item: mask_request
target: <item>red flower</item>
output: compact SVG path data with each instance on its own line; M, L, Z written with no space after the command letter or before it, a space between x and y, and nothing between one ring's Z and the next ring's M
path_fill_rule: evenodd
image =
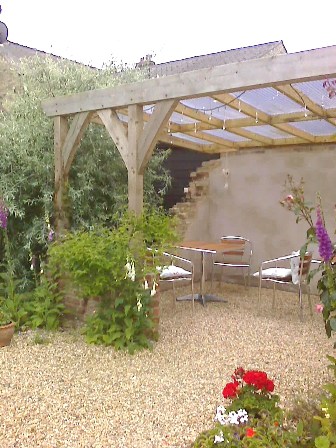
M245 373L242 378L245 383L249 385L254 386L257 390L266 389L266 385L268 380L267 375L265 372L251 370Z
M236 381L234 382L227 383L222 392L224 398L233 398L237 397L238 393L237 389L239 384Z
M246 437L250 438L254 437L256 433L253 428L247 428L246 431Z
M273 392L274 390L274 382L272 380L268 379L266 383L265 388L268 392Z

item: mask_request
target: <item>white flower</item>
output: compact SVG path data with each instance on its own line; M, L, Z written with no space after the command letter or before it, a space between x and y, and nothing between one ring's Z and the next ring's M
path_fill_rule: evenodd
M139 313L142 307L143 306L141 301L140 298L139 298L137 302L137 308Z
M153 282L153 286L150 294L152 295L150 296L154 296L156 293L156 288L157 284L154 280Z
M214 420L219 422L222 425L227 425L231 424L234 425L238 425L242 423L246 423L248 420L248 414L246 410L244 409L240 409L237 411L230 411L228 415L226 412L226 408L223 406L218 406L216 411L216 415L214 419Z
M237 413L235 411L231 411L228 416L229 418L229 423L232 424L239 425L240 422L239 421Z
M134 261L129 262L128 260L125 266L126 272L125 278L130 278L134 283L135 279L135 268Z
M246 423L248 420L248 414L246 410L244 409L240 409L237 411L237 415L240 423Z
M146 291L149 287L147 280L145 280L144 283L144 288Z
M224 437L223 433L224 432L220 431L219 435L215 435L214 440L214 442L215 444L223 442L225 440Z
M214 421L218 421L219 423L223 425L227 424L227 420L226 409L224 406L221 405L217 407L216 414L214 420Z

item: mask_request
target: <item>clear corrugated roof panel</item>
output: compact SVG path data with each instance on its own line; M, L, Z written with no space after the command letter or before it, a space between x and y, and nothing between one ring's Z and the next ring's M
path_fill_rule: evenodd
M220 102L209 97L203 97L190 100L185 100L181 101L181 104L186 106L199 112L203 112L209 116L213 116L220 119L230 119L243 118L247 116L244 114Z
M336 134L336 126L335 126L328 122L324 120L310 120L308 121L293 123L291 125L301 130L309 133L313 135L321 136L326 135L331 135Z
M274 89L270 87L264 88L245 91L239 93L239 97L241 101L246 103L259 110L268 114L273 115L289 113L293 113L302 110L302 106L293 101L281 93Z
M172 136L186 140L199 144L204 145L209 145L209 142L198 138L193 136L180 133L173 133Z
M186 116L186 115L175 112L173 112L171 116L170 121L176 124L188 124L195 123L195 120Z
M269 125L261 125L259 126L254 126L244 127L243 129L262 136L273 139L281 139L291 137L291 134L289 134L279 129L273 127Z
M232 133L228 131L221 129L211 129L213 130L209 130L203 131L203 132L234 142L240 142L249 141L246 138Z
M322 107L326 109L336 108L336 79L327 79L325 80L320 80L301 83L293 84L292 85L295 89L307 96L314 102Z

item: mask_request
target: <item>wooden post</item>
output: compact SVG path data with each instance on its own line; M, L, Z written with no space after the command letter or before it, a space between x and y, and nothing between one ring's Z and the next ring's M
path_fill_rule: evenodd
M66 228L68 228L69 223L64 209L64 205L63 201L65 192L66 177L64 171L63 147L68 131L68 123L66 118L62 116L56 116L54 119L54 144L55 166L55 194L54 198L55 212L55 230L57 236L63 233Z
M141 215L143 208L143 192L144 188L143 183L143 174L140 174L138 152L138 145L143 129L143 110L142 106L136 105L132 105L128 107L128 115L129 119L128 124L128 162L127 166L128 172L128 184L129 210L135 212L136 215Z

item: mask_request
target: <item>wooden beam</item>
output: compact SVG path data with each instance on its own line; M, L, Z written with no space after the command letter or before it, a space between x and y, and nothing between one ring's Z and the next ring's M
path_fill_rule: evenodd
M158 140L158 137L171 116L176 106L177 102L176 100L166 100L168 101L163 101L156 104L153 112L143 131L138 144L138 156L139 172L143 173L146 166L151 156L156 144Z
M72 114L80 112L123 107L132 104L152 104L162 100L190 98L224 92L231 92L284 84L297 83L306 81L336 77L336 46L289 54L285 54L233 63L197 70L115 87L95 90L49 99L43 102L42 106L45 113L49 116Z
M68 226L68 220L64 209L63 200L64 199L66 178L64 171L63 156L63 147L68 131L68 123L65 117L58 116L54 118L54 143L55 177L55 191L54 196L55 218L55 226L56 236L59 237Z
M143 209L143 174L140 173L138 159L138 145L143 129L143 110L142 106L136 105L131 105L128 109L128 150L129 148L127 165L128 173L128 190L129 210L134 212L136 215L140 215Z
M71 124L63 145L63 157L64 171L66 175L68 175L70 168L83 134L86 128L90 121L90 112L81 112L76 114Z
M117 114L114 110L101 110L96 112L98 115L118 149L123 160L126 166L128 162L128 143L127 128L124 124L119 118Z

